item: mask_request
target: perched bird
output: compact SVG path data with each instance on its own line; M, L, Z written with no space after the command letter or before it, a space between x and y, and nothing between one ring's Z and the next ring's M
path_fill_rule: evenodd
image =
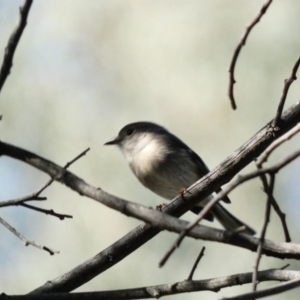
M181 190L187 188L209 172L208 168L201 158L192 150L178 138L162 127L156 124L148 122L135 122L127 125L121 129L117 137L113 140L104 144L107 145L116 145L120 148L126 159L132 171L141 183L149 189L160 196L169 200L175 198ZM242 232L252 235L256 232L228 212L222 205L218 203L212 208L211 213L207 215L207 220L212 220L215 216L221 224L228 230L235 230L243 225L246 229ZM190 210L198 214L201 210L214 196L211 195ZM224 202L231 202L226 196Z

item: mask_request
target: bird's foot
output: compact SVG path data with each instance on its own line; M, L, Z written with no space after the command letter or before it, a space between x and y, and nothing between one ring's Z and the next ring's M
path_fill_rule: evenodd
M160 204L156 206L156 210L161 211L162 211L162 210L166 205L166 203L161 203L163 204Z

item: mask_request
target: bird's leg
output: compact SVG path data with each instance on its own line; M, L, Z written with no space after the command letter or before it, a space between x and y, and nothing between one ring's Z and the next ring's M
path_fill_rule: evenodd
M186 188L182 188L179 192L179 194L183 199L184 197L184 193L188 190Z
M168 204L164 203L161 203L163 204L160 204L156 206L156 210L161 211L162 211L162 209Z

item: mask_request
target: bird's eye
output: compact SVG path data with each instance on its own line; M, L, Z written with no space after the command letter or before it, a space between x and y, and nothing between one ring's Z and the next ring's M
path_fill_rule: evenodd
M128 128L126 132L127 136L128 136L132 135L134 131L134 129L130 128L129 129Z

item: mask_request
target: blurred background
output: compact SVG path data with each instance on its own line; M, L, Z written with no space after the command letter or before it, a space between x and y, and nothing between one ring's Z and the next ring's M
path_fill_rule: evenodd
M92 151L71 166L70 170L91 184L113 194L132 201L154 207L165 201L143 187L134 177L118 149L102 145L114 137L123 126L134 121L151 121L162 125L183 140L213 168L253 135L274 116L282 91L284 79L288 77L299 53L300 2L290 0L274 2L260 23L254 29L237 63L235 92L238 110L232 111L227 95L229 62L246 26L257 15L264 1L170 0L125 1L121 0L63 1L35 1L29 14L28 23L14 56L14 65L0 96L0 114L4 115L0 124L1 140L34 152L62 166L90 146ZM140 223L89 199L80 196L59 183L55 183L42 194L49 199L39 206L61 213L71 214L74 219L64 221L19 207L1 208L0 215L29 239L61 251L58 255L51 256L43 251L24 244L0 225L0 291L9 294L26 293L70 270L112 244ZM206 250L193 279L204 279L252 271L256 254L245 250L215 243L186 239L164 268L158 269L158 262L175 238L175 234L163 232L118 264L83 286L77 291L92 291L129 288L176 282L186 279L201 248L205 244ZM23 163L1 156L0 163L0 200L4 201L33 193L48 180L48 176ZM299 180L300 162L296 161L280 172L276 178L275 196L286 216L293 242L299 243ZM232 204L225 207L260 233L263 221L266 196L261 190L260 180L252 180L231 193ZM24 1L2 0L0 4L0 57L18 20L18 8ZM207 292L171 296L167 299L217 299L251 290L251 285L222 289L218 294ZM299 137L295 137L274 153L268 163L276 162L299 148ZM266 236L279 242L285 239L277 215L272 213L271 222ZM291 269L299 269L299 263L263 257L260 269L281 267L288 262ZM300 81L295 81L289 93L286 108L299 100ZM299 291L295 291L276 296L271 299L298 299ZM188 212L182 219L192 220L194 216ZM258 288L270 286L275 283L261 283ZM245 173L254 169L253 164L241 172ZM211 226L220 227L215 221Z

